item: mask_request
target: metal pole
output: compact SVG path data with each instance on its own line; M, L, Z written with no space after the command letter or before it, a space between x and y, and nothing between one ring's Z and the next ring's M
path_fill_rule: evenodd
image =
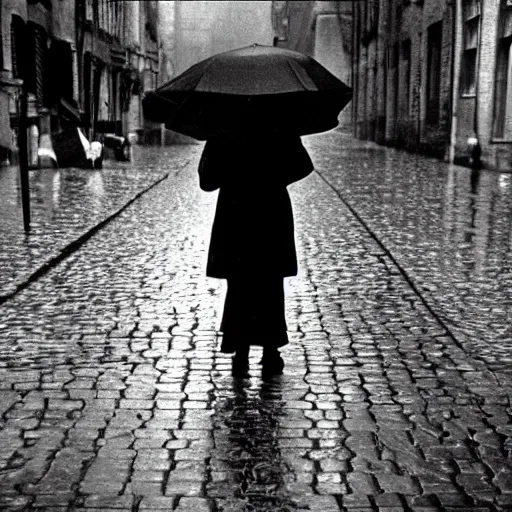
M452 87L452 104L449 152L449 162L454 164L455 154L455 150L458 128L458 100L460 92L461 60L462 32L462 0L456 0L453 5L452 61L451 79Z
M20 170L21 191L24 229L27 234L30 230L30 200L29 185L28 162L28 151L27 130L28 126L27 117L27 111L28 107L27 102L27 94L25 80L21 88L20 101L20 111L18 131L19 164Z

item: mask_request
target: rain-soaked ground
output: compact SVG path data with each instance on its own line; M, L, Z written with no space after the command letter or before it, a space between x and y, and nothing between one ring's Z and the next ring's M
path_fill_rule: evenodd
M369 143L352 141L334 132L325 135L307 138L308 143L317 148L314 159L317 169L352 207L402 267L427 301L464 346L475 351L483 360L510 367L512 360L512 175L488 170L473 170ZM488 350L481 344L483 340L490 346Z
M504 512L512 508L511 374L506 345L474 335L467 340L446 330L437 315L447 319L454 303L471 323L488 322L489 313L465 310L464 287L471 272L437 273L443 267L423 249L420 225L429 230L428 243L461 251L457 233L465 233L464 201L444 200L448 189L453 197L466 197L468 170L455 168L454 190L443 188L452 171L445 164L357 142L336 133L307 139L320 175L316 173L289 187L295 214L300 273L286 281L286 313L290 342L283 350L284 376L265 382L261 380L260 349L251 354L250 379L238 380L230 377L231 356L219 352L218 326L226 283L205 277L204 269L216 194L198 190L197 167L201 146L149 150L145 157L170 176L141 196L70 256L0 306L0 510L7 512L145 512L149 511L214 512ZM453 301L423 290L426 285L441 287L450 278ZM324 181L323 175L357 211L363 224ZM445 238L443 217L447 204L453 223ZM397 260L426 298L426 304L397 266ZM411 196L417 180L430 189ZM499 226L488 237L503 236L503 223L492 221ZM133 166L134 173L146 173L143 159ZM396 206L385 205L388 194L397 194ZM506 259L496 259L494 265L504 269ZM93 174L76 171L85 182Z
M16 166L0 167L0 257L0 298L11 294L42 267L60 254L62 250L110 216L115 214L131 200L167 175L169 169L161 165L161 157L156 157L154 148L136 147L132 163L122 163L106 159L103 170L93 170L73 168L29 170L31 219L29 234L24 233L19 170ZM187 148L178 146L172 152L175 170L180 167L179 156Z

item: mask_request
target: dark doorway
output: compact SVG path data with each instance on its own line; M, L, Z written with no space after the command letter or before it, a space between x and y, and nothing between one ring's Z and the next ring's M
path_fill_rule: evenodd
M429 125L435 125L439 122L440 112L440 95L441 73L442 28L442 22L438 22L430 26L428 30L428 57L427 80L427 92L426 105L427 109L426 116L426 120Z

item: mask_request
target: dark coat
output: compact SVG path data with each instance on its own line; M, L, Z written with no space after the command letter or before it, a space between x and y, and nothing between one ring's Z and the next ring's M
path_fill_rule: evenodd
M200 188L209 192L220 188L208 255L207 275L211 277L226 278L256 274L279 277L296 275L297 267L292 206L286 186L307 176L313 169L313 164L299 137L283 138L257 138L237 139L215 138L207 140L199 165Z

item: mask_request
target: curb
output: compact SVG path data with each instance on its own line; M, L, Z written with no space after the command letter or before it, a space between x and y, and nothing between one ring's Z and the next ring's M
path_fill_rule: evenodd
M21 283L15 286L14 290L8 294L0 295L0 306L25 289L60 263L69 256L75 252L89 240L93 236L104 227L119 216L125 210L146 193L158 185L170 176L172 171L169 171L149 186L139 192L117 210L89 229L77 238L63 247L58 254L47 261L40 267L32 273Z
M338 197L345 206L362 226L368 234L376 243L397 269L402 277L429 313L447 333L457 347L464 350L462 343L457 338L440 315L436 312L423 295L420 290L404 267L403 267L382 241L352 205L344 196L328 179L321 171L316 170L317 174L324 182Z

